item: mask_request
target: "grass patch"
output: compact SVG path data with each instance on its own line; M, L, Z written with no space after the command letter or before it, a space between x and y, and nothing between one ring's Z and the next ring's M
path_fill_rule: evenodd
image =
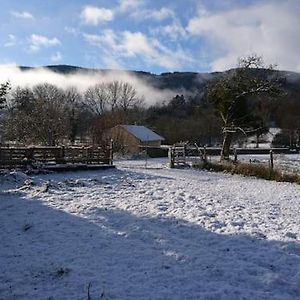
M280 170L276 169L272 169L267 166L260 164L255 164L236 162L238 163L228 162L203 162L205 163L193 166L197 168L204 169L209 171L230 173L231 174L237 174L247 176L251 176L267 180L271 180L279 182L287 182L300 184L300 174L285 173Z

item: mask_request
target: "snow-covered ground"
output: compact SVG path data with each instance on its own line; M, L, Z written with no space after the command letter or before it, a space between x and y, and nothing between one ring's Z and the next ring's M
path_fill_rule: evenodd
M119 161L116 169L110 170L42 175L30 177L18 172L2 174L0 180L0 299L200 299L287 299L294 300L300 298L300 187L294 184L270 182L251 178L187 169L169 169L165 167L165 160L148 160L146 170L144 161Z

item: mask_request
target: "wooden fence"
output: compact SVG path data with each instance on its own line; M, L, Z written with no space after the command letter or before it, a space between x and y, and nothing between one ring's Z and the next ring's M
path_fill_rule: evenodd
M113 165L113 152L112 145L105 147L0 147L0 168L26 167L26 166L40 163L49 165L58 164L65 164L69 163L73 164L77 163L88 164L104 164Z
M211 155L216 156L215 149L214 147L212 152L210 148L202 147L198 147L196 144L193 146L185 144L179 145L174 145L169 148L169 154L168 152L169 160L169 164L171 168L187 165L189 160L198 158L202 161L207 161L207 156ZM244 149L234 148L230 150L230 153L233 157L233 161L238 162L238 155L242 155L249 154L254 155L265 154L269 155L269 166L272 170L274 167L274 153L289 153L288 149L286 148L259 149ZM260 161L250 159L250 163L256 163ZM218 149L218 155L220 155L220 149Z

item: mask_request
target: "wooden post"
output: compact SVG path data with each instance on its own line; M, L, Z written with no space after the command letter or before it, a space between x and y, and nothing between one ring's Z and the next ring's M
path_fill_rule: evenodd
M148 158L148 141L146 142L145 153L145 167L147 170Z
M170 168L174 168L174 152L172 148L173 147L170 147L168 152L169 162L169 166Z
M75 159L74 156L74 149L72 146L70 149L72 163L74 164Z
M234 148L234 162L237 162L237 150L238 149Z
M111 139L110 142L109 157L109 165L113 165L113 139Z
M93 149L94 145L93 147L89 146L87 150L88 150L88 164L92 164L93 162Z
M61 163L66 163L66 153L65 148L66 147L62 146L61 151Z
M27 164L31 165L33 163L34 157L34 149L30 147L26 149L25 153Z
M273 156L273 152L274 151L270 150L270 159L269 166L270 164L270 169L273 170L274 166Z
M101 155L102 147L99 146L96 148L95 149L97 157L97 164L100 164L101 162Z
M10 166L13 166L13 152L11 147L9 150L9 154Z

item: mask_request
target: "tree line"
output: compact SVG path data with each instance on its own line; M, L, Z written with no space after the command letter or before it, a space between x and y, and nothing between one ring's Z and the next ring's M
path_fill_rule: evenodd
M24 88L18 87L9 91L9 83L1 84L0 97L2 105L1 131L2 141L12 141L23 144L38 144L50 146L66 143L74 144L77 139L83 140L84 138L89 137L89 143L100 144L106 142L104 132L117 124L132 122L133 117L140 108L142 104L143 100L137 96L136 89L130 84L126 82L116 81L105 83L100 83L90 87L83 93L79 92L75 86L64 90L54 85L48 83L35 85L33 88Z
M24 144L39 144L52 146L66 143L73 144L77 141L83 141L87 136L89 143L97 144L106 143L107 130L118 124L135 124L146 125L165 137L167 145L182 141L187 141L201 145L213 145L220 144L222 148L222 157L227 160L232 143L249 136L256 136L257 140L272 127L276 126L282 128L282 133L275 138L275 142L281 145L300 146L300 100L298 91L290 91L286 89L285 78L278 75L273 66L266 66L260 56L252 55L239 60L237 68L224 73L220 76L209 81L205 87L192 95L177 95L172 99L167 99L160 103L147 107L133 85L123 81L101 82L80 93L75 87L64 90L50 84L40 84L30 88L24 88L18 87L11 90L8 83L0 85L1 129L2 141L12 141Z

